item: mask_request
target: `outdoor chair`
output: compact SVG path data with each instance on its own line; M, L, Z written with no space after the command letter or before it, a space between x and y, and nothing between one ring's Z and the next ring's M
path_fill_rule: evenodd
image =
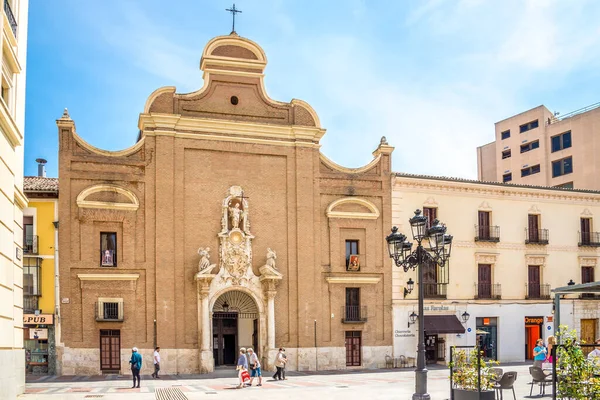
M541 368L532 366L529 369L532 379L530 393L530 397L532 394L533 384L538 384L540 387L540 395L545 395L545 389L546 385L552 385L552 378L551 374L545 374Z
M407 362L406 366L409 367L415 367L415 357L407 357Z
M503 390L510 389L512 390L514 400L516 400L516 397L514 389L514 384L517 378L517 372L511 371L503 374L501 378L493 386L496 392L496 397L498 400L498 393L500 400L504 399L503 398Z
M403 368L409 365L407 363L406 361L406 357L404 355L400 355L397 360L397 367L402 368Z
M385 360L386 368L393 368L394 366L393 358L391 356L387 355L385 355Z
M497 382L498 381L502 378L503 374L503 369L501 368L490 368L490 372L494 375L493 380Z

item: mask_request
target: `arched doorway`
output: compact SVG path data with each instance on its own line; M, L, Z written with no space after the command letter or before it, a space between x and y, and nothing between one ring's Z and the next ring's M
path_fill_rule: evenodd
M236 290L232 290L224 293L218 297L213 306L212 313L212 319L213 345L212 347L215 367L227 365L236 365L238 351L240 347L252 347L258 350L259 344L259 311L255 301L250 295L242 291Z

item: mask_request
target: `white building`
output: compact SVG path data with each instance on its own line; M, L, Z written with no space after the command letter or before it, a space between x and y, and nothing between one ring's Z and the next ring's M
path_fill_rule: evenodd
M594 218L600 218L600 192L579 190L525 186L402 174L395 174L392 184L392 220L402 233L410 236L409 219L416 209L423 209L425 214L446 224L454 239L449 267L426 269L424 281L427 355L430 362L449 361L450 346L474 345L478 342L485 347L487 355L503 362L529 360L536 339L554 335L551 288L565 286L571 280L579 284L595 280L595 271L600 253L600 233L594 231ZM404 272L402 268L394 268L393 280L394 356L414 357L417 344L417 324L409 324L409 315L417 311L418 282L411 294L403 295L409 277L417 282L415 271ZM598 337L600 312L598 299L576 297L561 303L561 323L577 329L582 339L589 341ZM466 311L470 316L465 323L461 317Z
M0 250L0 363L3 372L0 376L0 399L12 399L24 391L25 356L23 348L23 273L22 269L23 249L23 210L28 203L23 191L23 159L25 104L25 74L28 8L28 0L4 0L2 24L2 65L0 103L0 173Z

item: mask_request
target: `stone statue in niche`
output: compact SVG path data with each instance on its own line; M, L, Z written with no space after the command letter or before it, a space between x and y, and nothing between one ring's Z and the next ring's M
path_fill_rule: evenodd
M197 253L201 256L199 263L199 270L198 275L209 275L213 271L217 264L210 264L210 257L209 253L210 249L209 247L205 248L199 248Z
M282 277L282 274L277 270L276 263L276 252L268 247L267 252L267 260L265 265L259 268L260 272L261 272L261 276L268 277Z
M240 221L242 217L243 211L243 210L240 206L240 202L236 202L233 206L229 205L229 210L231 225L231 229L239 229L240 225Z

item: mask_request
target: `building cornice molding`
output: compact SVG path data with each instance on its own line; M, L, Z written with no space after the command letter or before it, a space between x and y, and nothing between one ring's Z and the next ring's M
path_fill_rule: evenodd
M338 218L361 219L378 219L380 215L380 212L374 204L368 200L357 197L346 197L335 200L331 203L326 210L326 214L328 218ZM370 212L356 212L338 211L334 211L335 208L344 204L358 204L370 210Z
M381 280L381 276L374 276L372 275L368 276L357 274L352 275L336 276L328 276L324 279L330 284L378 284Z
M82 281L96 281L117 280L138 280L140 275L141 274L112 274L101 274L77 274L77 277Z
M98 184L85 189L79 193L76 200L78 207L83 208L108 209L131 211L136 211L139 207L139 201L136 195L132 192L124 188L115 185L107 184ZM86 200L88 196L101 192L114 192L125 196L131 203L97 201Z
M568 202L577 201L583 201L593 203L600 203L600 193L590 193L580 192L560 191L542 188L529 188L494 185L490 184L453 181L437 179L423 178L409 178L396 175L393 181L393 190L398 190L404 188L414 190L429 190L433 192L451 192L477 194L490 198L504 198L509 197L527 199L539 199L556 200Z

